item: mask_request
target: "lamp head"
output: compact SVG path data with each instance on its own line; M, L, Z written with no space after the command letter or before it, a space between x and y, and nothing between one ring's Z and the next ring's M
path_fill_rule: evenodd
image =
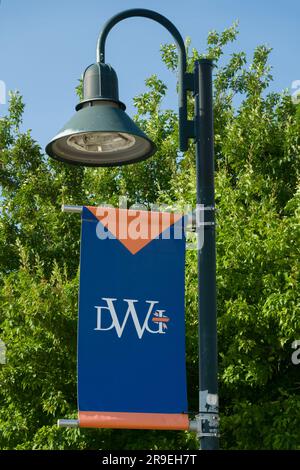
M67 163L86 166L114 166L137 162L150 157L156 150L155 144L150 140L125 112L125 105L119 101L118 90L118 81L116 73L111 66L103 63L94 63L85 70L83 78L83 99L76 107L76 113L50 142L46 147L46 153L51 157Z

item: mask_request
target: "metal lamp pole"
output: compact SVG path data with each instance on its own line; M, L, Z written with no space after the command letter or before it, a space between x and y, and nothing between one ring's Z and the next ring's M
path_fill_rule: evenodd
M212 61L203 59L195 63L195 130L197 193L197 206L200 205L199 209L205 212L200 219L204 219L204 230L203 245L198 246L198 285L199 333L199 402L200 438L201 449L218 450L218 424L219 419L218 412L218 385L217 374L218 370L217 353L217 326L216 303L216 255L215 222L214 175L214 145L213 136ZM198 243L201 238L198 232Z

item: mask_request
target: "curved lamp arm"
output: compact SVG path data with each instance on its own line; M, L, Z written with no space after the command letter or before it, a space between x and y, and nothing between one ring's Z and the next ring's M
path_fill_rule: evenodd
M194 137L195 137L193 121L187 121L187 90L194 90L193 74L188 74L186 71L187 60L185 47L183 39L176 27L164 16L154 11L146 9L129 9L115 15L105 24L99 36L97 44L97 62L105 63L105 45L107 37L110 31L116 24L125 19L132 17L143 17L151 19L157 22L166 28L171 34L175 40L178 51L179 63L178 62L179 98L179 146L181 151L186 151L188 147L188 139Z

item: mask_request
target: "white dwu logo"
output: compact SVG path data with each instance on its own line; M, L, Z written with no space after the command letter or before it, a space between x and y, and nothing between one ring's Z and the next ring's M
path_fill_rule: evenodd
M148 300L145 303L149 305L143 324L141 323L138 317L135 304L138 303L138 300L128 299L122 299L127 305L127 310L124 319L120 323L114 303L117 299L113 298L101 298L107 304L104 306L95 306L96 312L96 326L95 331L108 331L115 328L118 337L121 338L122 336L128 320L131 317L139 339L142 338L145 331L152 334L165 334L163 330L167 328L166 324L170 319L164 315L165 310L159 310L154 306L160 302L156 301ZM103 314L110 315L111 323L108 327L103 327ZM151 315L153 315L152 322L158 325L157 330L150 329L149 322Z

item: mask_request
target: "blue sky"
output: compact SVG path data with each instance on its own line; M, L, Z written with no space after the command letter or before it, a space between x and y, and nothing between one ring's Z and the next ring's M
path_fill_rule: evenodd
M240 32L238 40L233 46L226 49L225 61L233 51L245 50L250 58L256 45L264 43L273 47L271 58L274 79L272 90L280 91L291 86L292 81L300 79L299 40L300 18L300 0L283 1L279 0L238 0L135 0L54 0L50 1L32 0L2 0L0 6L0 42L1 46L0 79L5 82L7 89L19 90L24 97L26 108L24 119L24 129L31 128L33 136L43 147L73 114L77 98L75 94L75 87L85 67L94 62L97 37L102 25L113 15L124 9L140 7L155 10L166 16L176 25L183 37L190 36L194 47L203 51L208 31L215 29L219 31L231 25L238 18ZM105 58L116 70L119 78L120 98L126 104L129 115L134 112L132 98L145 90L144 79L155 73L168 84L169 90L165 106L177 109L175 86L175 78L162 64L159 51L161 43L171 42L171 36L159 25L147 19L136 18L125 20L113 29L108 38ZM5 114L8 105L0 104L0 117Z

